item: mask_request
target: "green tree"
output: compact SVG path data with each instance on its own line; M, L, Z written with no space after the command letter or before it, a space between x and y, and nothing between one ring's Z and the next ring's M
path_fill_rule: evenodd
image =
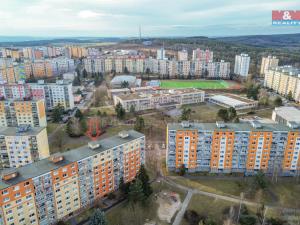
M123 177L121 177L119 183L119 190L125 195L127 195L129 192L130 183L124 183L124 181Z
M140 179L136 179L133 183L132 182L129 188L128 198L130 203L134 204L144 202L146 198L146 197L143 191L143 185Z
M124 68L124 73L127 74L129 74L129 71L127 67Z
M84 116L83 115L81 111L82 110L77 109L75 115L75 117L79 119L80 120L82 120Z
M181 120L189 120L192 112L190 108L183 108L181 115Z
M275 107L278 107L283 105L283 103L281 97L277 96L274 101L273 103Z
M150 80L150 74L151 72L149 68L147 67L146 69L147 79Z
M82 91L78 88L76 92L75 93L75 94L80 95L82 94Z
M130 107L130 113L135 114L135 107L136 106L132 105Z
M254 177L254 184L257 190L258 189L266 189L268 185L268 183L264 173L261 171L259 171Z
M181 168L180 166L179 174L180 176L184 176L186 172L186 168L184 164L182 164Z
M73 86L80 86L81 84L81 80L79 75L75 76L75 77L73 81Z
M145 126L145 123L143 117L137 117L135 123L134 128L135 130L140 132L140 131L144 130Z
M84 134L87 130L87 123L86 118L85 120L84 118L80 120L80 126L82 134Z
M247 87L246 86L247 92L247 97L256 100L258 99L259 89L260 89L259 85L255 85L252 83L246 85Z
M228 112L227 109L221 109L217 112L219 113L217 114L219 118L221 118L224 122L225 120L225 122L229 120Z
M108 225L108 223L105 216L104 212L102 211L98 208L97 208L92 216L89 221L89 225Z
M129 88L129 82L127 81L123 81L121 84L121 88Z
M55 106L52 112L52 118L53 122L59 122L61 121L64 110L63 105L62 107L59 103L57 106Z
M142 182L143 192L146 197L149 197L152 193L153 192L150 184L150 180L144 165L142 165L137 176L138 179Z
M95 76L94 80L94 84L97 88L100 84L101 86L101 84L103 81L104 80L103 75L102 73L97 73Z
M266 107L269 103L269 95L267 91L267 90L262 88L261 90L260 88L259 95L259 104L261 105L265 105Z
M78 77L82 76L81 75L81 73L78 67L75 69L75 70Z
M256 225L257 221L256 217L252 215L241 215L239 220L239 224L242 225Z
M31 71L29 78L28 77L27 82L32 83L36 83L37 81L33 73Z
M64 221L60 220L62 221L59 221L55 224L58 225L67 225Z
M257 219L260 225L263 225L264 224L265 216L265 211L266 209L264 204L260 204L262 205L258 208L256 213Z
M86 129L84 123L85 120L84 119L80 120L79 118L73 117L75 118L71 118L67 123L66 128L66 133L71 137L79 137L83 135L86 131Z
M291 101L293 100L293 96L292 91L289 91L288 96L287 94L287 98L290 102Z
M231 121L237 117L237 113L235 109L232 107L230 107L227 111L228 116L228 120Z
M72 122L73 121L69 120L66 125L66 133L71 137L73 133L72 128Z
M287 221L283 220L279 218L275 218L271 217L271 218L267 220L267 224L270 225L288 225Z
M88 76L88 74L85 68L84 67L82 74L83 78L87 78Z
M208 218L204 221L204 225L217 225L217 224L212 218Z
M125 117L125 113L126 113L124 108L123 108L121 103L120 102L118 103L117 104L115 108L115 112L117 113L117 118L122 119Z

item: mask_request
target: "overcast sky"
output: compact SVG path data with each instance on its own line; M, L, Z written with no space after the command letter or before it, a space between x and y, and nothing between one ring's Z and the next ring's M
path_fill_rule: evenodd
M296 27L277 27L271 26L271 11L288 9L295 10L300 10L300 0L253 0L249 1L241 0L129 0L0 0L0 35L43 36L137 36L139 24L142 26L142 36L193 36L197 35L210 36L225 36L251 34L290 33L300 32L300 26Z

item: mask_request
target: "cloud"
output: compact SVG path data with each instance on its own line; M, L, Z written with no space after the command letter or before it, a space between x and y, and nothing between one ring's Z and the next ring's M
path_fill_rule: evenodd
M220 35L229 34L229 32L239 32L242 34L250 31L254 34L258 34L263 31L281 33L287 30L297 32L298 27L291 27L287 29L280 27L271 27L271 10L284 9L300 9L300 4L299 0L254 0L250 1L230 0L219 0L217 1L205 0L106 0L11 0L1 2L0 17L0 29L2 35L32 35L43 36L47 35L54 36L72 35L97 36L133 36L138 34L138 26L141 25L143 34L147 36L198 35ZM233 27L237 28L232 30L227 29ZM267 27L262 30L261 26Z
M85 19L91 18L95 18L101 16L102 14L89 10L83 10L78 13L78 17Z

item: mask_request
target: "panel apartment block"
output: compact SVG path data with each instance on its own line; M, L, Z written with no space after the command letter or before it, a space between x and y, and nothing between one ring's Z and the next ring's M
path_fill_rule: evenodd
M47 132L46 128L39 127L33 128L26 126L16 127L7 127L9 128L1 127L0 130L0 167L20 167L47 157L49 156L49 148L48 141Z
M4 100L0 101L0 126L5 127L15 127L25 125L29 125L32 127L46 127L47 125L46 115L45 108L45 103L43 99L37 100Z
M58 221L69 218L81 209L90 206L96 201L118 189L120 179L123 178L124 182L130 182L136 177L141 165L145 163L145 135L131 130L121 132L117 135L103 140L92 142L85 146L59 154L54 155L21 168L4 170L2 174L2 179L0 182L0 224L12 225L13 224L34 224L47 225L54 224Z
M270 174L275 172L280 175L293 176L299 172L300 159L300 131L299 124L291 123L288 126L279 124L262 124L254 121L250 123L227 123L217 122L216 124L210 123L190 123L188 122L168 124L167 131L167 160L166 158L167 168L171 171L176 171L184 166L188 172L202 172L225 173L236 172L251 175L260 170Z

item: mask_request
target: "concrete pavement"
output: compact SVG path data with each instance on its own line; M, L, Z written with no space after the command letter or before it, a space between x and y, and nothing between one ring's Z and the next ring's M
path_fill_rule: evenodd
M191 190L189 190L185 199L182 204L180 211L178 212L172 225L180 225L183 218L185 212L188 206L193 194L193 191Z

